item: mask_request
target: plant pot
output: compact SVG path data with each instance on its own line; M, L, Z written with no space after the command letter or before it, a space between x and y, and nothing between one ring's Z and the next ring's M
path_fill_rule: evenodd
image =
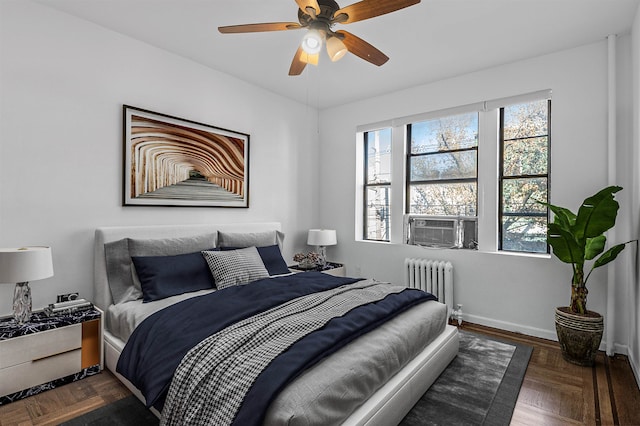
M561 347L563 358L567 361L571 363L583 366L591 366L594 364L596 355L601 342L604 328L603 319L602 315L592 311L588 311L584 315L572 313L568 307L557 307L555 314L555 322L558 339Z

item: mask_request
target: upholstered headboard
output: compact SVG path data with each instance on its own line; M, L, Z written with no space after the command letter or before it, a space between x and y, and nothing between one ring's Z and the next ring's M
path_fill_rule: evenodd
M209 224L177 225L128 226L110 227L102 227L95 230L94 254L94 304L104 311L113 303L107 277L104 244L125 238L152 239L188 237L219 231L234 232L258 232L274 230L281 231L281 224L277 222L266 222L262 223Z

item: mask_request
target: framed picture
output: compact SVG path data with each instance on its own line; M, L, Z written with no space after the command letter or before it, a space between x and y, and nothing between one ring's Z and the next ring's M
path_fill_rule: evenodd
M249 135L146 110L124 105L124 176L123 205L156 206L191 206L248 208L249 144Z

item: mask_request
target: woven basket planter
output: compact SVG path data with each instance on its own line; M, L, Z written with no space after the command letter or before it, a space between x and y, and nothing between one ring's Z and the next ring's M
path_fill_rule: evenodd
M557 307L555 315L556 331L561 348L563 357L567 362L583 366L591 366L594 364L596 355L601 342L604 328L603 317L596 312L588 311L586 315L582 315L571 313L568 307Z

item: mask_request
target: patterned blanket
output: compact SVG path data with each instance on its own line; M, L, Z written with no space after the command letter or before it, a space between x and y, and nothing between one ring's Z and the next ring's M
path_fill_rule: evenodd
M343 315L356 307L380 300L390 294L403 291L407 287L375 282L359 282L341 287L300 297L277 307L239 322L211 336L189 351L176 370L162 414L161 425L202 424L228 425L232 423L244 397L259 374L281 353L302 337L322 327L332 319Z

